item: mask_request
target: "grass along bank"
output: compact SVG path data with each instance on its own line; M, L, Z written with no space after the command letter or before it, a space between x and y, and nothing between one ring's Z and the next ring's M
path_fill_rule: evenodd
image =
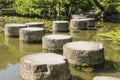
M52 21L43 19L40 19L36 17L36 18L25 17L13 16L0 16L0 30L3 26L4 27L5 24L14 23L22 23L23 24L29 22L43 22L45 25L45 31L47 32L51 32L52 28Z

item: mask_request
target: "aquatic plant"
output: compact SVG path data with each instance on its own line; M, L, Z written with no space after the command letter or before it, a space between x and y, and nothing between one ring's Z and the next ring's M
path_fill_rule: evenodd
M111 42L111 43L115 44L120 45L120 30L116 30L114 32L114 30L109 32L97 34L99 36L104 40L110 40Z

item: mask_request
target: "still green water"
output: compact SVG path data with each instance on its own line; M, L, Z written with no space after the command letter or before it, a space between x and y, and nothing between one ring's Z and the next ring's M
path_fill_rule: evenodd
M82 41L80 40L89 41L97 41L103 43L105 48L105 60L106 60L103 68L91 73L79 71L79 70L71 66L70 67L71 72L74 77L74 80L92 80L94 76L109 76L120 77L120 46L117 46L110 43L110 41L100 39L96 34L106 32L112 30L120 29L120 24L106 23L99 23L100 26L95 29L89 30L71 30L70 32L62 33L58 33L61 34L68 34L72 36L73 37L73 41ZM0 80L23 80L20 77L19 73L20 63L19 65L20 59L21 57L26 55L29 54L43 52L42 46L39 42L39 44L27 44L20 42L18 38L12 38L6 37L4 36L4 32L0 32ZM51 34L53 34L52 32Z

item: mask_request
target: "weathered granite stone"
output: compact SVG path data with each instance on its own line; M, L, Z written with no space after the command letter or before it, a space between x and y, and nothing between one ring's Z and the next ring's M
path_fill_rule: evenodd
M36 53L38 54L33 54L25 56L22 59L21 57L20 68L21 77L25 80L70 80L71 76L70 70L69 69L69 65L66 58L63 56L57 54L51 53Z
M120 78L113 77L103 76L96 76L96 78L95 76L93 80L120 80Z
M67 21L53 21L53 26L52 27L53 31L55 31L58 32L56 31L60 32L69 31L69 22Z
M87 20L85 19L72 19L70 22L70 28L77 29L87 29Z
M81 65L84 63L86 63L92 65L100 64L104 62L104 49L102 45L103 44L97 43L99 42L87 41L79 41L77 42L70 42L64 45L63 48L63 55L66 56L69 62L70 63L74 64Z
M44 28L39 28L33 27L35 28L32 27L30 28L24 28L20 29L19 33L20 31L20 35L19 39L24 42L38 42L42 41L42 37L43 37L45 33Z
M44 23L42 22L30 22L28 23L24 23L28 26L26 27L40 27L44 28Z
M72 19L83 19L87 18L87 15L72 15Z
M43 48L49 50L63 50L63 45L68 42L71 42L72 41L72 37L67 35L53 34L55 35L48 35L43 37L42 40Z
M90 27L94 27L95 25L95 18L86 18L87 22L88 25L86 26Z
M22 24L18 24L12 23L14 24L6 24L5 27L5 35L7 36L14 37L18 37L19 35L19 29L22 28L28 27L26 25Z

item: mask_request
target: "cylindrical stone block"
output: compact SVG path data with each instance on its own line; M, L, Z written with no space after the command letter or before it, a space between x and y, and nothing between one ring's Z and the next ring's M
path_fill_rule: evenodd
M94 27L95 25L95 18L86 18L87 22L87 26L90 27Z
M72 15L72 19L83 19L87 18L87 15Z
M45 33L44 28L34 28L36 27L32 28L33 27L29 28L24 28L20 29L19 34L20 32L20 36L19 39L24 42L38 42L42 41L42 37L43 37Z
M20 68L21 77L25 80L70 80L71 76L70 70L69 69L69 65L66 58L63 56L57 54L51 53L36 53L38 54L33 54L25 56L22 59L21 57Z
M43 48L49 50L63 50L63 45L68 42L71 42L72 41L72 37L67 35L63 35L56 34L52 35L48 35L43 37L42 40Z
M6 24L5 27L5 35L7 36L14 37L18 37L19 35L19 29L22 28L28 27L26 25L22 24Z
M77 42L70 42L64 45L63 48L63 55L66 56L69 62L69 63L73 64L82 65L84 63L86 63L90 65L102 64L104 61L104 49L102 44L97 42L89 41L79 41Z
M113 77L103 76L96 76L96 78L95 76L93 80L120 80L120 78Z
M28 23L24 23L28 26L26 27L40 27L44 28L44 23L42 22L30 22Z
M87 20L85 19L72 19L70 22L70 27L74 29L87 29Z
M53 21L53 26L52 27L53 31L60 32L69 31L69 22L67 21Z

